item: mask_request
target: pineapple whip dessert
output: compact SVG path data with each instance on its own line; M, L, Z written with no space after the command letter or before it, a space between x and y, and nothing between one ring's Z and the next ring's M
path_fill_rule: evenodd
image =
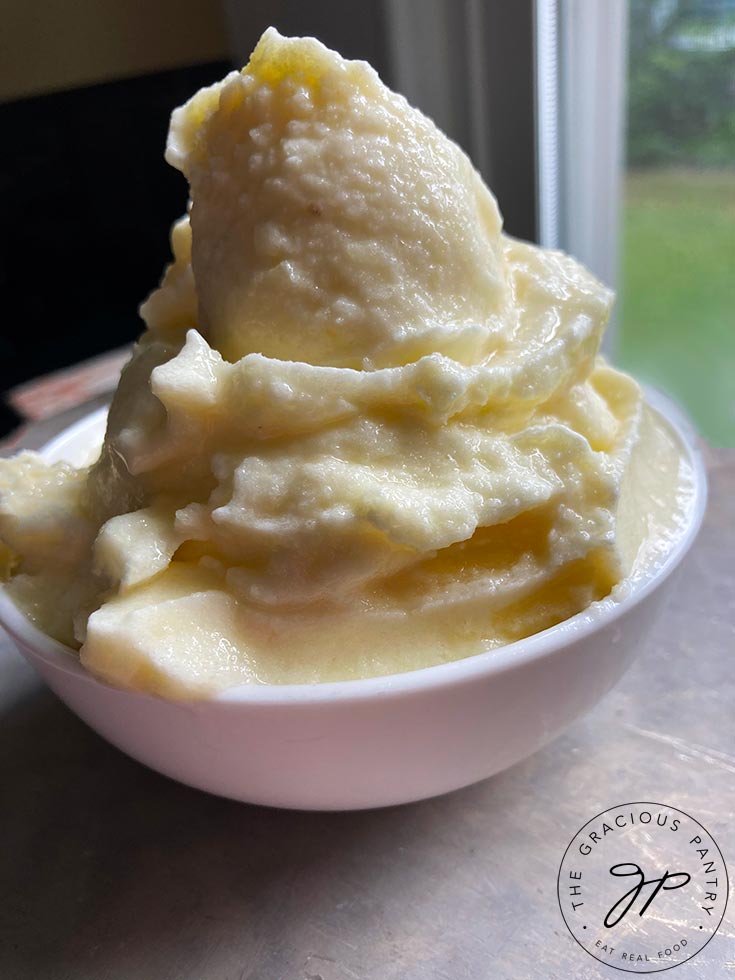
M318 682L400 672L457 659L533 634L587 608L665 551L685 516L689 477L674 435L644 404L637 384L596 357L613 296L575 260L504 236L498 205L463 152L402 97L388 90L368 64L344 60L313 39L287 39L267 30L245 69L202 91L173 113L165 158L190 181L190 210L172 229L173 264L141 310L147 328L119 382L99 459L86 469L48 463L29 451L0 463L2 560L13 599L43 631L77 649L83 665L109 683L172 697L202 697L244 683Z

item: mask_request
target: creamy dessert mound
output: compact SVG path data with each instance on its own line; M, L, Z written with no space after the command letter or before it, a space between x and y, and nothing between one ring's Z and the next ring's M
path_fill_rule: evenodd
M496 201L463 152L362 62L346 61L311 38L282 38L273 28L263 35L246 68L201 91L173 113L166 156L190 181L190 207L172 231L173 262L140 311L147 326L119 383L98 461L85 470L48 462L31 452L0 462L0 561L11 596L43 630L76 649L88 670L113 684L175 697L201 697L243 683L319 682L406 671L460 658L533 634L590 606L663 555L685 520L692 478L673 433L644 403L638 384L597 357L613 295L572 258L506 237Z

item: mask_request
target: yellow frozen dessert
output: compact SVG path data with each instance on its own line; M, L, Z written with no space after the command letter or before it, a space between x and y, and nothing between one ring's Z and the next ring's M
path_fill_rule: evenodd
M367 63L346 61L313 39L286 39L269 29L247 65L173 112L166 156L189 179L191 206L172 231L173 263L141 311L147 327L119 383L99 459L88 469L48 464L31 452L0 462L0 557L13 598L42 629L78 650L84 666L110 683L176 697L205 696L242 683L318 682L406 671L459 658L530 635L587 608L665 551L685 515L690 477L674 435L646 406L636 383L596 357L613 296L572 258L506 237L495 200L463 152L400 96L388 90Z

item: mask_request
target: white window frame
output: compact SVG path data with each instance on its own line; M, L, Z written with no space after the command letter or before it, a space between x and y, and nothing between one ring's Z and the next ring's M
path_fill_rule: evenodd
M539 242L545 246L560 248L576 257L612 289L618 287L625 125L628 7L626 0L536 0L537 106L537 181L539 204ZM605 339L605 350L614 350L616 329L614 317Z

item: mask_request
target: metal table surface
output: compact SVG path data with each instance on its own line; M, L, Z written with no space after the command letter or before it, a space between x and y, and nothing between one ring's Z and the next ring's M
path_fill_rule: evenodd
M0 979L5 980L375 980L593 980L626 976L586 955L567 932L557 903L556 880L562 854L574 834L590 817L618 803L643 799L667 803L689 812L708 828L735 870L735 451L709 451L710 501L706 522L658 628L625 678L588 716L535 756L488 781L434 800L378 811L326 814L270 810L221 800L176 784L135 763L101 740L44 688L4 636L0 637L0 889ZM735 902L731 901L725 920L712 941L673 976L711 980L735 978ZM48 423L29 431L25 441L38 444L50 433Z

